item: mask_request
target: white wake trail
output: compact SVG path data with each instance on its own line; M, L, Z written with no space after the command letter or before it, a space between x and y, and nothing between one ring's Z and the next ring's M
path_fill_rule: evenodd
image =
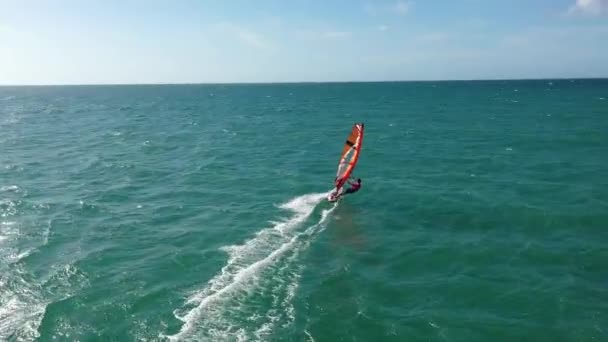
M192 295L180 309L174 311L174 315L184 323L178 333L166 337L173 341L210 339L215 340L234 339L245 340L249 337L260 337L269 333L282 315L287 315L286 320L293 320L293 308L291 304L299 278L300 266L294 272L290 266L296 262L298 255L311 241L302 238L311 236L320 230L335 207L323 211L320 220L303 231L298 229L310 216L318 204L326 198L327 193L300 195L280 207L293 212L292 216L258 232L253 238L240 245L223 247L229 255L227 263L218 274L209 281L206 286ZM238 321L244 320L242 311L253 309L240 307L247 298L256 293L270 293L274 299L271 308L263 312L253 312L248 321L266 320L258 329L249 329ZM279 279L261 276L264 271L276 266L280 262L284 266L277 270ZM278 300L280 295L284 300Z

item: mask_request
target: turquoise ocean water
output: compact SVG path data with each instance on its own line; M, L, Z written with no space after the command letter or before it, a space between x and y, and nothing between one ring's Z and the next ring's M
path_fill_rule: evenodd
M527 81L217 85L0 87L0 341L584 341L608 341L608 80L542 80ZM363 190L334 205L323 199L331 188L340 150L354 121L366 123L365 141L355 176L363 178Z

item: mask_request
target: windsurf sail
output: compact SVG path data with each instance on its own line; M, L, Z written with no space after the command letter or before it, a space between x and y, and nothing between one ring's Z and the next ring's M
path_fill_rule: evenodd
M363 141L364 129L364 123L357 123L354 124L350 133L346 140L344 147L340 156L335 182L336 190L340 190L344 185L351 175L358 161Z

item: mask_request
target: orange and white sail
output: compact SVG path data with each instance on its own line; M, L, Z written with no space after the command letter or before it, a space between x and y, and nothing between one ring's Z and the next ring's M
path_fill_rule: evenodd
M364 131L364 123L355 123L344 145L343 151L340 156L335 182L336 189L341 189L351 175L358 161L363 141Z

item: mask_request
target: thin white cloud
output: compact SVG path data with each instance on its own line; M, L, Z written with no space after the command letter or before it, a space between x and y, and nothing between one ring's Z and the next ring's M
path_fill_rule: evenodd
M10 26L4 24L0 24L0 34L3 35L7 35L12 34L18 31L15 30L15 29Z
M240 42L250 47L260 50L271 50L275 47L265 36L251 29L240 26L230 23L221 23L216 26L227 35L233 37Z
M368 2L366 2L363 6L363 11L370 15L376 15L377 13L377 6L372 3Z
M395 14L403 16L411 12L414 3L412 1L404 0L399 0L392 2L387 2L380 4L373 2L366 2L363 7L363 10L368 14L374 16L385 14Z
M385 25L379 25L378 27L377 25L377 30L382 31L387 31L389 28L389 26Z
M402 0L398 0L394 6L393 7L394 12L400 15L404 15L408 13L409 12L411 7L411 3L408 1Z
M237 35L240 40L245 43L256 48L262 49L270 47L269 45L262 36L255 32L248 30L240 29L237 31Z
M344 31L327 31L323 33L323 36L327 38L343 38L348 37L352 34L350 32Z
M587 15L598 16L604 14L608 14L608 0L576 0L575 5L571 6L568 12L570 14L583 14Z
M465 21L464 20L463 25L468 28L478 30L483 30L487 28L490 24L487 20L479 18L471 18Z
M425 42L436 43L445 41L451 38L452 35L448 33L444 32L433 32L429 33L425 33L418 36L417 39L422 42Z
M11 39L34 39L38 36L33 32L25 31L21 28L8 25L0 23L0 39L4 40ZM0 48L1 46L3 44L0 44Z
M315 41L326 40L332 40L345 39L351 37L352 35L351 31L334 30L328 29L330 30L321 30L306 29L300 30L295 31L296 36L302 39Z
M582 46L589 47L594 46L594 42L601 41L603 37L608 36L608 26L591 26L587 27L543 28L545 27L531 28L525 31L505 35L498 41L499 45L512 49L529 48L535 51L542 51L551 47L557 49L561 49L564 45L575 52L577 46Z

